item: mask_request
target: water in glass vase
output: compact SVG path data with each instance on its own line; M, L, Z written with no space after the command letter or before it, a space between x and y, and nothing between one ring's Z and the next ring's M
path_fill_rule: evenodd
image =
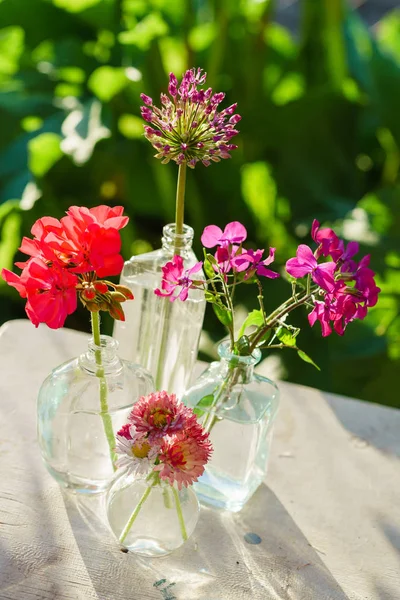
M174 235L174 225L167 225L163 231L162 248L153 252L137 256L126 262L121 277L120 283L128 287L135 296L135 301L125 308L125 322L116 322L114 328L114 336L119 342L119 350L122 357L142 365L153 375L157 388L182 395L187 385L197 357L198 344L203 322L205 307L204 294L199 290L190 290L188 299L184 302L177 300L172 302L167 298L160 298L153 293L161 284L161 269L174 255L177 243L186 268L190 268L198 262L191 248L194 231L185 225L184 232L181 236ZM204 276L200 271L198 278L203 280Z
M184 403L200 412L199 418L205 428L209 432L214 451L210 461L207 465L204 474L194 486L197 496L204 503L235 512L242 508L265 478L270 451L273 424L279 401L277 386L266 378L254 373L254 365L260 360L261 354L257 350L252 356L240 357L232 355L229 350L229 344L223 342L218 349L222 360L211 365L185 394L183 398Z

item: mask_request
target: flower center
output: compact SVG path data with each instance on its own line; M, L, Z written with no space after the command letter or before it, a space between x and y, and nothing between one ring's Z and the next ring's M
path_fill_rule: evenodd
M155 411L152 416L154 426L161 428L165 426L168 422L169 412L163 411Z
M134 457L142 459L147 457L149 453L151 447L149 443L145 442L141 444L137 443L132 446L131 450L132 454Z

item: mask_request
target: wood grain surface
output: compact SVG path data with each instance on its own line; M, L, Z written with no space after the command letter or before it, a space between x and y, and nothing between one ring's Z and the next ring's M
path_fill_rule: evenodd
M36 440L36 396L42 381L54 366L85 351L86 335L68 330L52 331L44 327L36 329L27 321L19 320L3 325L0 334L0 600L252 600L399 600L400 596L400 438L400 411L323 393L313 389L284 383L279 384L282 400L278 416L269 474L266 481L241 513L234 515L203 508L197 530L187 544L173 555L159 559L145 559L121 552L104 522L104 497L81 497L62 491L43 467ZM249 533L258 534L261 544L248 544Z

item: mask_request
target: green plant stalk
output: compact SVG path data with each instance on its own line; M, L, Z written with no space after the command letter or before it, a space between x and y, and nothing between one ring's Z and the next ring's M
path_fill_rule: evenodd
M130 530L140 511L144 503L150 494L153 486L148 486L146 489L139 502L132 513L119 538L119 541L122 545Z
M185 185L186 185L186 163L179 164L176 198L175 227L174 255L180 255L181 251L181 241L176 238L183 233L184 215ZM162 321L164 325L160 342L160 349L157 370L155 378L156 389L160 389L162 381L163 371L165 363L165 355L167 351L169 332L169 327L165 327L169 318L172 307L168 298L158 300L164 302L163 306Z
M180 235L183 233L184 215L185 189L186 185L186 171L187 167L186 162L179 165L176 198L175 225L175 234ZM178 251L177 244L175 246L175 253L179 253Z
M176 487L172 487L172 489L175 501L178 518L182 535L183 541L187 541L188 537L184 520L180 501L178 491L174 488Z
M261 328L257 331L250 347L250 354L254 351L257 345L268 330L275 326L277 322L281 319L287 314L293 310L304 304L312 297L312 293L306 293L303 297L299 299L295 298L291 298L291 304L284 303L273 313L268 317L266 325Z
M113 469L115 472L115 462L116 456L114 450L116 443L112 425L112 421L109 412L107 395L108 397L108 389L106 380L104 376L104 371L101 354L101 350L97 349L95 352L95 359L98 367L97 370L96 375L99 379L100 385L100 399L101 415L104 429L108 444ZM100 318L98 312L91 312L91 322L94 344L100 348L101 344L100 329Z

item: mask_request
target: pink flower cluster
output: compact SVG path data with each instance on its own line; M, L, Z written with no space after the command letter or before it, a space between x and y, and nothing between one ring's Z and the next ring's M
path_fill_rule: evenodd
M367 313L368 308L374 306L377 302L380 289L376 284L374 278L375 273L368 267L370 259L369 255L363 257L358 264L353 259L354 255L359 251L359 246L357 242L349 242L346 249L344 242L340 240L332 229L320 229L318 221L314 220L312 227L312 238L319 245L314 253L307 245L299 245L295 258L288 260L286 264L286 269L289 274L297 279L310 274L312 279L319 287L319 294L314 297L314 307L308 318L311 327L317 320L321 323L322 335L326 337L332 333L332 327L338 334L343 335L347 325L356 318L364 319ZM329 262L318 262L321 257L331 257Z
M170 77L168 89L169 95L161 93L161 108L154 106L152 98L142 93L141 98L145 105L141 107L142 116L151 126L144 126L145 136L157 151L156 157L162 159L162 163L167 163L172 160L179 164L185 163L193 169L199 160L206 166L224 159L230 158L229 152L238 147L230 143L232 138L239 132L234 128L241 119L240 115L234 114L237 105L233 104L219 112L218 107L225 97L224 93L213 93L212 89L198 89L206 80L206 74L200 69L191 69L186 71L180 84L174 74L170 72Z
M145 397L141 397L133 407L128 419L129 423L123 426L116 436L117 443L116 452L119 456L116 465L120 467L126 467L133 474L147 474L151 472L158 472L161 479L167 481L172 485L176 482L179 490L184 486L189 486L203 474L205 465L209 460L212 450L209 434L204 431L193 412L178 401L175 395L163 391L152 393Z
M242 277L246 281L255 275L275 279L280 275L267 267L274 261L275 248L270 248L268 258L263 258L264 250L243 249L242 243L247 239L247 232L244 226L238 222L230 222L223 231L218 226L210 225L205 228L201 237L202 244L206 248L218 247L214 256L216 262L214 269L226 275L231 272ZM171 302L179 297L182 301L186 300L190 289L204 286L204 281L192 276L201 270L203 263L199 262L189 269L185 269L182 257L176 256L162 268L162 278L161 289L155 289L155 295L170 297Z
M56 329L63 326L66 317L76 311L78 291L81 301L91 310L108 310L114 318L121 318L120 302L133 297L129 290L114 285L115 292L108 292L108 283L95 280L100 277L120 274L123 264L123 260L120 254L121 244L119 230L127 225L128 217L122 216L123 207L112 208L102 205L91 209L72 206L60 221L51 217L44 217L35 222L31 230L34 239L24 237L19 251L29 256L28 261L15 263L22 271L20 276L6 269L2 269L1 276L8 284L16 288L22 298L26 298L26 313L35 326L45 322L50 328Z

